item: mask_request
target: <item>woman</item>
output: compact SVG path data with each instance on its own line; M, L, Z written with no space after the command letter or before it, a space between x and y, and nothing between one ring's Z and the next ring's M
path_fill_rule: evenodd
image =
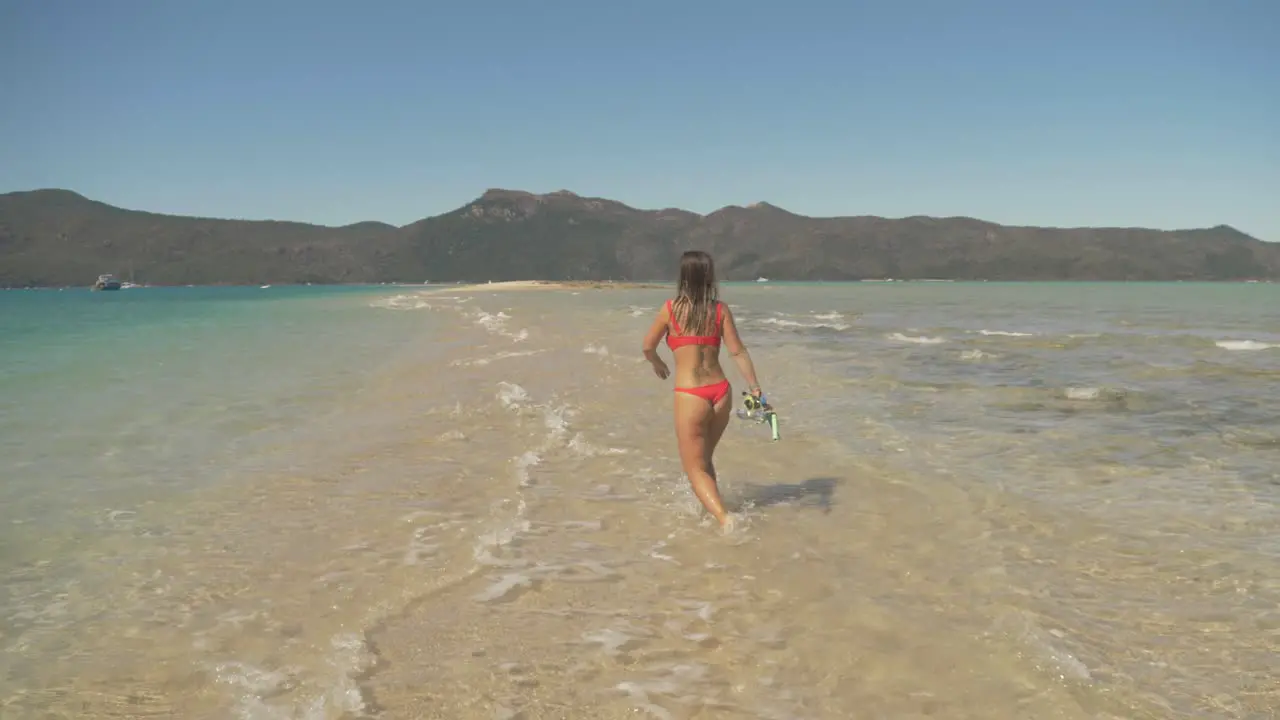
M724 529L732 523L718 491L713 453L731 418L731 387L719 362L719 351L722 337L753 395L761 396L752 361L737 332L732 313L719 300L712 258L706 252L690 251L682 255L676 298L665 302L643 340L643 352L659 379L666 379L671 372L656 351L664 333L676 364L674 415L677 439L682 464L696 496Z

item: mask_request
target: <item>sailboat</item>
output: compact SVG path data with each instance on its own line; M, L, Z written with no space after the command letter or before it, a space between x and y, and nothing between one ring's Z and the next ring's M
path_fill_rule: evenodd
M134 282L135 278L133 264L131 261L128 277L128 280L121 283L121 289L129 289L142 287L143 286Z

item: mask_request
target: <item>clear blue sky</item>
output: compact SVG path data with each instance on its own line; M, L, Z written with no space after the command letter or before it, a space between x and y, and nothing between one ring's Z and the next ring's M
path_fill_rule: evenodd
M607 196L641 208L676 206L701 212L762 199L803 214L966 215L1015 224L1201 227L1225 222L1267 240L1280 240L1280 0L884 0L880 2L621 1L139 0L0 0L0 191L59 186L130 209L225 217L290 219L335 224L374 219L400 224L456 208L493 186Z

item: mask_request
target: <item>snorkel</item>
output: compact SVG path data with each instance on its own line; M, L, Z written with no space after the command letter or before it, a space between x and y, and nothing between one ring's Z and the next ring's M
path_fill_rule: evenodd
M771 429L771 436L773 441L779 441L779 420L776 412L768 403L763 393L757 397L748 392L744 391L742 393L745 410L740 410L738 414L740 418L769 424Z

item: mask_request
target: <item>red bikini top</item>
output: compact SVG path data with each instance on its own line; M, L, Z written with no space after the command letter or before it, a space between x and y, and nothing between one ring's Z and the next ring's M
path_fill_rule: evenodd
M704 345L719 346L721 342L721 336L723 329L723 304L717 301L716 308L715 335L705 336L685 336L668 332L666 342L671 349L688 345ZM668 300L666 306L669 315L671 328L677 333L682 332L675 318L672 300Z

